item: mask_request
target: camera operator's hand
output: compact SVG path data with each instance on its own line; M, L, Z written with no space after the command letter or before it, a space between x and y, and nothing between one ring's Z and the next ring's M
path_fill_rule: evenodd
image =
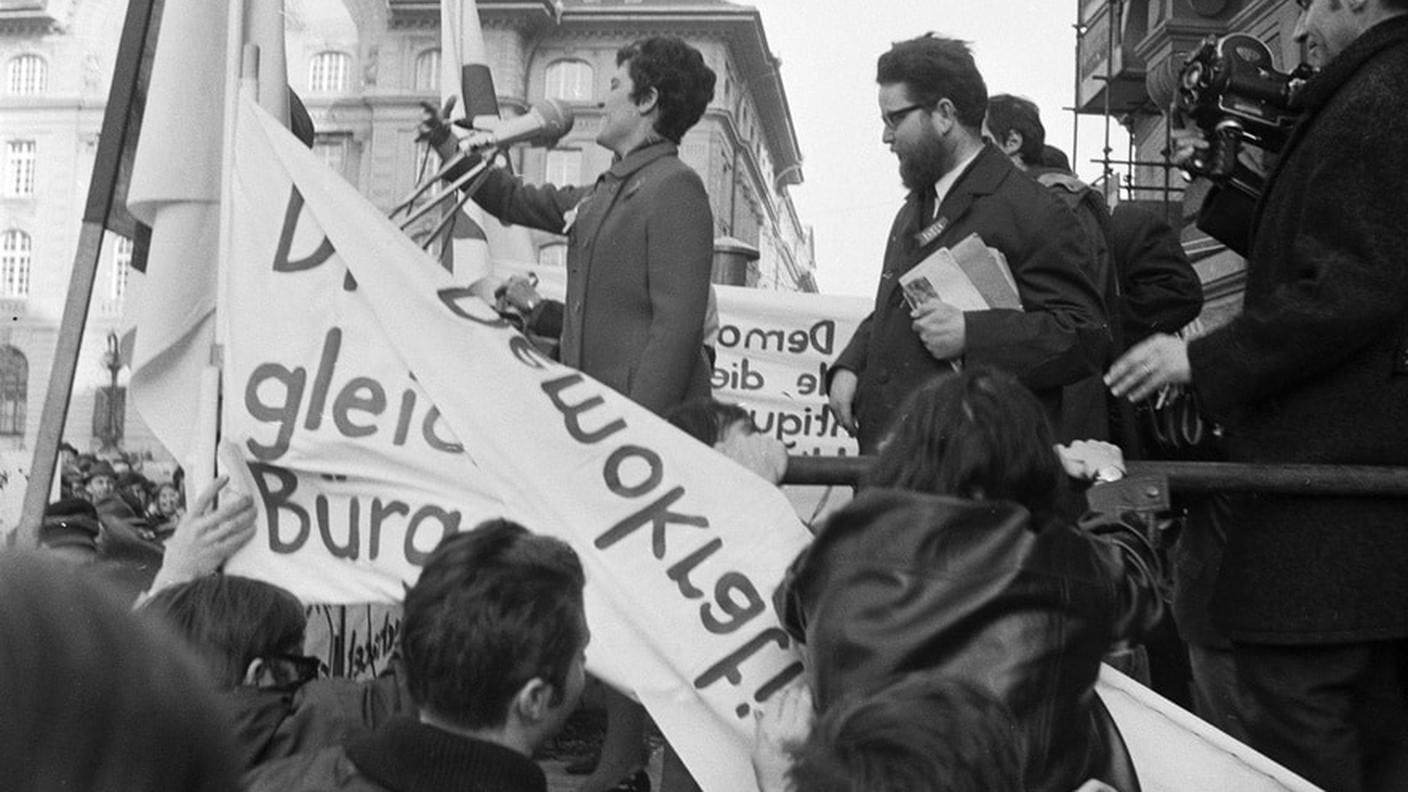
M1172 128L1171 133L1171 143L1170 158L1172 162L1187 171L1193 159L1201 153L1205 154L1210 149L1210 144L1202 130L1195 126L1190 125L1182 128Z
M1186 340L1163 334L1155 334L1130 349L1112 365L1103 380L1115 397L1126 397L1132 402L1143 400L1167 384L1188 384L1191 380L1191 369L1188 357Z

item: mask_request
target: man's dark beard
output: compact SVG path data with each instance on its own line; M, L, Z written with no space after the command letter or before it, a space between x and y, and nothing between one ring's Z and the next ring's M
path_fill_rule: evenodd
M930 188L945 174L948 156L943 140L938 134L926 133L900 161L900 172L903 185L911 191L920 191Z

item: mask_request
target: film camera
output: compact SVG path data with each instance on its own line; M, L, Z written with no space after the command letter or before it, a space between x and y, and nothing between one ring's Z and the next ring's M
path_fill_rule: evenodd
M1161 68L1150 73L1145 83L1151 99L1170 110L1175 123L1185 118L1201 129L1211 145L1184 165L1189 172L1219 181L1231 179L1237 169L1237 157L1243 144L1250 144L1274 153L1281 149L1300 114L1299 95L1307 79L1315 74L1313 69L1304 63L1288 74L1275 70L1270 50L1259 40L1246 34L1230 34L1219 38L1211 36L1180 65L1171 59Z

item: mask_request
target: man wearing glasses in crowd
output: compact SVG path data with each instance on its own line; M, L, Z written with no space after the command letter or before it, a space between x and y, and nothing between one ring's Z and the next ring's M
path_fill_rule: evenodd
M965 365L989 365L1012 373L1037 394L1063 441L1075 440L1060 430L1061 387L1098 372L1109 341L1105 310L1099 295L1080 268L1090 251L1075 215L1037 183L1023 175L1000 150L983 145L981 130L987 104L987 90L966 44L930 34L894 45L878 62L877 78L884 141L898 157L903 184L910 192L890 231L875 307L832 366L828 402L842 424L858 436L862 453L873 453L903 398L933 375ZM1005 257L1020 298L1022 308L963 311L938 296L909 307L898 278L941 248L954 246L974 232Z

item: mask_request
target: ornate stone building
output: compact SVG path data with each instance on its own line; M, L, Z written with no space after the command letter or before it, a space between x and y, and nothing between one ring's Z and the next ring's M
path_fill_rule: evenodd
M682 159L702 175L710 196L721 249L755 248L758 256L744 268L716 267L719 281L772 289L816 291L811 230L800 221L787 189L802 181L801 158L777 59L771 54L757 10L719 0L482 0L479 4L487 55L502 113L517 114L545 98L559 99L574 108L574 130L551 149L522 149L514 152L520 172L533 182L588 183L609 166L611 153L593 143L602 116L598 107L615 67L615 53L622 45L646 35L679 35L699 48L718 77L715 98L700 123L682 140ZM319 131L318 150L377 205L388 208L412 188L420 168L414 132L422 101L438 98L440 66L439 3L432 0L347 0L348 14L291 19L288 43L290 82L304 97ZM560 266L565 250L561 237L534 233L541 263ZM290 1L290 7L314 8L313 0Z

